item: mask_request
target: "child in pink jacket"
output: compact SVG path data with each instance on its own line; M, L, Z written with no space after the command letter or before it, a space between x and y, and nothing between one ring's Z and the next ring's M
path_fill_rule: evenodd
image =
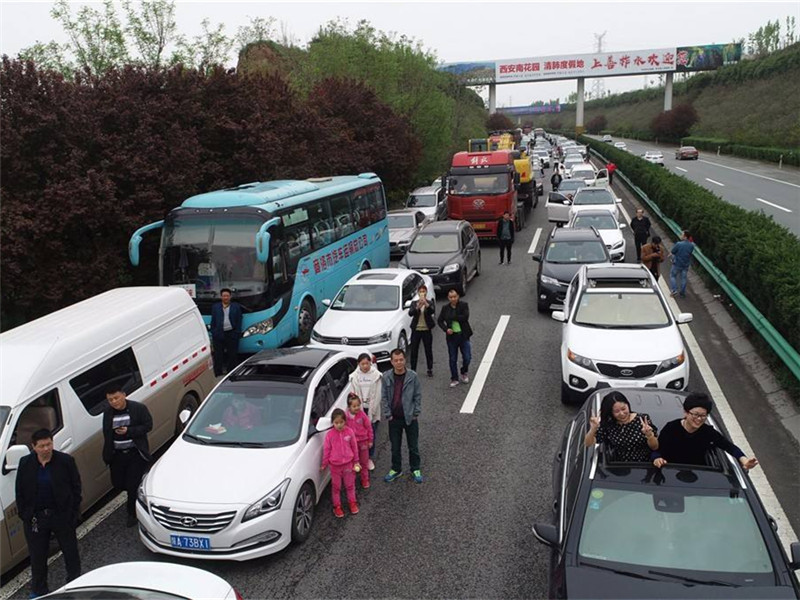
M346 426L346 418L344 410L336 408L332 413L333 428L328 431L324 440L323 459L321 468L323 472L329 465L331 469L332 499L334 508L334 513L337 518L342 518L344 514L341 504L341 485L343 480L345 487L351 514L357 514L359 510L356 500L355 483L355 472L361 471L361 467L358 461L358 450L355 433L352 429Z
M374 443L374 432L370 418L362 408L361 400L357 394L351 392L348 396L348 401L347 424L355 433L359 453L358 457L361 465L367 465L369 461L369 452ZM366 489L370 487L369 474L369 470L365 468L360 471L362 488Z

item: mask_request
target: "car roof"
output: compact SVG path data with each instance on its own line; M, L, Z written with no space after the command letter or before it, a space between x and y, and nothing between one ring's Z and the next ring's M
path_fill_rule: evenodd
M442 187L440 186L424 186L415 189L411 193L411 195L434 194Z
M601 239L598 232L593 228L578 228L574 229L570 228L554 228L551 233L550 238L554 241L562 241L567 240L571 241L592 240L597 240Z
M388 211L388 215L415 215L420 212L423 212L417 208L404 208L402 209L397 209Z
M336 351L311 347L293 347L291 348L283 348L263 350L249 358L242 364L280 365L306 367L314 369L318 368L323 362L336 353Z
M625 263L620 263L612 266L602 265L587 265L587 277L595 279L606 278L611 278L615 279L626 278L634 279L649 278L649 272L645 266L641 264ZM590 211L582 211L582 213Z
M447 220L445 221L437 221L427 224L420 232L421 234L426 233L441 233L456 232L466 226L467 222L462 220Z
M575 219L582 217L589 216L610 216L615 218L613 212L607 209L587 209L575 213L572 218Z
M396 268L384 268L382 269L370 269L359 273L348 280L347 284L351 284L355 283L364 282L371 284L386 285L398 284L408 276L417 272L408 269Z

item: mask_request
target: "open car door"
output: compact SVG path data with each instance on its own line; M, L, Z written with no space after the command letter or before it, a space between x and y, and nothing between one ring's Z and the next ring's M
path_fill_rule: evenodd
M593 185L595 187L599 187L608 188L609 185L608 170L604 168L598 171L595 178Z
M568 222L569 210L572 204L572 198L566 195L556 192L551 191L548 195L546 206L548 221L554 223L564 223Z

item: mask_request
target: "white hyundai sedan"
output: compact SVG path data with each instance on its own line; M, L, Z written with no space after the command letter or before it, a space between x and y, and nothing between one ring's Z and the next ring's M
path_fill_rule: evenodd
M408 313L411 302L418 300L418 290L424 283L428 290L428 297L431 302L435 300L433 283L430 277L408 269L389 268L362 271L348 281L333 300L322 300L328 308L315 325L311 335L311 346L354 350L371 353L379 361L389 361L391 350L397 348L406 349L410 338L411 317Z

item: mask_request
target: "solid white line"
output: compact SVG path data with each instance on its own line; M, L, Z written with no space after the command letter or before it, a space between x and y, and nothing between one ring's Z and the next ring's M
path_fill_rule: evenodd
M763 203L783 211L790 213L793 211L791 210L776 204L757 197L756 200Z
M502 315L499 320L485 352L482 358L474 380L466 397L460 411L461 413L472 414L474 411L496 354L505 331L510 319L510 315Z
M725 184L719 182L709 178L705 178L706 180L719 186L725 187Z
M126 493L119 493L114 497L101 509L88 520L79 526L76 533L79 541L109 516L118 508L126 502ZM20 589L30 581L31 577L30 567L28 567L18 575L15 578L0 589L0 600L7 600L17 593ZM62 554L60 550L48 559L47 564L50 565L58 559Z
M677 170L681 171L685 173L688 172L687 169L682 168L677 166L673 167Z
M793 187L800 188L800 185L784 181L736 168L709 161L703 159L699 159L699 162L701 162L728 169L738 172L772 181L778 183L788 185Z
M542 232L542 228L537 228L534 235L533 239L528 251L528 254L534 254L541 234Z

